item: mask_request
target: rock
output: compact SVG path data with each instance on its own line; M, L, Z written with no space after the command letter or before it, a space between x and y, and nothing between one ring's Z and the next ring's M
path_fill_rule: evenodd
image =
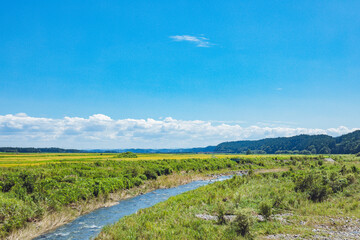
M194 215L198 218L200 218L206 220L212 220L217 221L218 219L218 217L216 216L204 214L198 214Z
M218 219L218 217L213 215L203 214L196 214L195 216L202 219L206 220L210 220L217 221ZM225 220L229 221L233 221L236 217L236 215L226 215L224 216Z
M329 162L334 162L336 161L331 158L325 158L324 161Z
M267 239L305 239L328 240L341 240L346 239L351 240L360 239L360 219L355 219L347 217L329 218L324 217L323 223L329 222L331 225L329 226L324 224L316 225L312 231L314 235L304 238L299 235L284 234L280 234L270 235L266 236ZM300 224L304 225L305 223L301 221Z

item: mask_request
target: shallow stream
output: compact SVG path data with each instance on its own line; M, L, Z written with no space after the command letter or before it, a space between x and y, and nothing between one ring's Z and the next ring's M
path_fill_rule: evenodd
M140 209L150 207L160 202L162 202L173 196L180 194L217 181L225 180L231 178L231 176L223 176L212 180L205 180L195 181L187 184L172 188L164 189L159 189L148 193L124 200L119 201L119 204L109 207L98 209L88 214L79 217L73 221L58 228L53 231L35 238L35 240L87 240L95 237L105 225L112 224L116 222L123 217L135 213Z

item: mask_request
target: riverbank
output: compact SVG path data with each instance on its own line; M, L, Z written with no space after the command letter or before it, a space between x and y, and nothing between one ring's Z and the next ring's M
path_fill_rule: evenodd
M0 172L0 238L4 239L12 233L24 228L30 224L39 222L47 218L51 222L57 222L52 220L52 214L58 212L63 212L63 207L74 208L67 216L62 218L67 219L74 215L73 211L82 213L88 211L89 206L98 205L98 199L112 199L114 194L122 190L131 189L141 186L148 181L155 180L159 177L169 175L176 173L205 172L216 171L222 169L237 169L241 166L228 158L224 159L210 158L208 159L194 159L141 161L137 160L116 161L114 160L98 161L85 163L67 163L49 164L37 166L2 168ZM255 169L258 166L254 164Z
M199 188L193 191L179 195L150 208L141 210L135 214L125 217L115 224L103 228L102 232L97 236L97 240L109 240L124 239L127 235L134 239L171 239L175 236L180 239L323 239L360 239L360 210L359 206L360 190L360 166L357 161L352 161L348 159L339 159L334 163L329 163L322 161L298 161L286 171L279 170L263 171L258 174L249 173L246 177L238 177Z
M292 156L290 160L285 160L286 156L250 156L239 157L230 155L226 158L191 159L167 160L128 160L124 161L116 160L102 160L90 162L83 162L61 163L22 167L2 168L0 175L0 239L14 239L22 237L35 236L30 232L41 233L53 229L73 219L82 214L87 213L100 207L109 206L118 200L138 194L146 188L150 190L173 185L164 180L160 183L153 180L176 174L180 175L177 184L186 184L185 176L191 173L198 173L203 176L216 171L240 171L275 168L285 168L291 165L296 159L318 160L320 156Z
M169 175L159 177L155 180L148 180L143 185L129 189L123 190L113 193L106 197L101 197L87 201L82 201L62 208L60 212L47 213L40 221L28 223L26 227L13 232L5 239L9 240L19 240L17 239L29 240L37 237L45 233L53 230L72 221L80 216L88 213L103 207L109 207L118 204L120 201L150 192L159 189L170 188L186 184L194 181L214 179L220 176L232 174L241 172L236 171L222 170L222 171L198 173L176 173Z

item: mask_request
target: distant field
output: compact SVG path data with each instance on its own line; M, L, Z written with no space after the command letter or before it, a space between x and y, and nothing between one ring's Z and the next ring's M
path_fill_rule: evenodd
M295 155L250 155L228 154L155 154L137 154L138 158L117 158L118 154L114 153L60 153L62 154L56 153L0 153L0 167L28 166L29 165L39 165L51 163L58 163L81 162L92 162L102 160L117 160L121 161L126 160L152 160L175 159L190 159L195 158L199 159L216 158L233 158L237 157L249 159L262 158L270 157L284 160L289 159Z

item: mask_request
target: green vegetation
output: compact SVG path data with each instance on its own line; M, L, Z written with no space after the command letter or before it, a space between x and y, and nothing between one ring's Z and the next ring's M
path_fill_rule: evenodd
M139 157L134 153L130 152L126 152L122 153L115 155L116 158L135 158Z
M256 154L355 154L360 152L360 129L351 133L334 138L326 135L302 135L291 137L286 137L272 138L255 141L243 141L227 142L219 144L215 149L214 152L235 153L244 153L248 154L252 151Z
M51 163L85 163L101 161L105 161L110 159L119 161L128 160L134 161L135 160L168 160L195 159L199 159L220 158L249 159L249 161L256 160L260 158L262 159L273 160L275 156L261 155L262 156L254 155L247 155L211 154L213 155L207 154L147 154L137 153L137 158L116 158L117 154L111 153L45 153L0 153L0 167L28 166L31 165L41 165ZM294 156L286 155L282 155L280 156L276 156L278 160L282 159L284 160L289 159ZM307 156L310 158L316 156Z
M0 152L17 153L78 153L82 152L81 150L71 149L53 148L28 148L10 147L0 147Z
M333 227L338 217L349 217L360 218L359 200L360 196L360 187L359 158L348 156L337 157L336 163L294 157L292 161L281 163L289 166L291 170L282 172L254 173L244 176L236 176L229 180L212 184L171 198L150 208L141 210L136 214L125 217L115 224L105 227L97 239L171 239L175 237L179 239L261 239L270 234L297 234L310 240L315 233L311 230L320 226L328 225L329 229ZM200 215L210 215L218 217L218 221L208 220L195 216ZM226 218L233 215L232 220ZM349 224L350 219L344 224Z
M142 184L148 179L155 179L159 176L181 171L190 172L196 171L201 172L211 171L228 168L237 168L237 163L228 159L211 159L206 159L159 160L138 160L130 161L102 160L90 162L82 162L47 164L36 166L1 168L0 177L0 238L9 234L9 232L22 227L28 222L32 222L41 220L45 213L52 212L61 211L62 207L81 201L88 201L95 198L108 196L111 193L124 189L129 189Z

